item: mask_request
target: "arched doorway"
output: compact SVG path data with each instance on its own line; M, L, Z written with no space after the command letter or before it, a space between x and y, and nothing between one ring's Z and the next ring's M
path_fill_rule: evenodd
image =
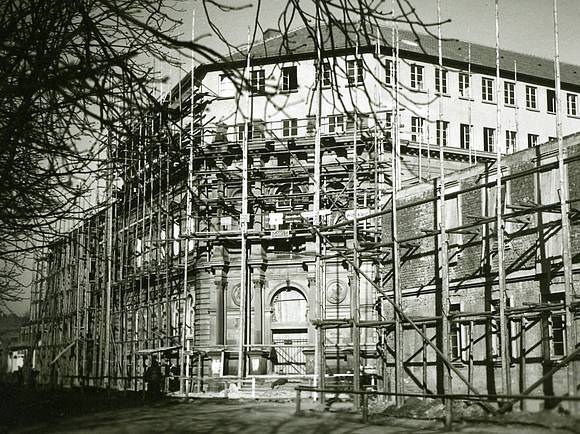
M293 287L288 286L276 292L272 298L270 304L272 342L276 350L277 358L274 368L276 374L306 374L306 361L303 350L309 345L308 334L308 304L305 296L301 291Z

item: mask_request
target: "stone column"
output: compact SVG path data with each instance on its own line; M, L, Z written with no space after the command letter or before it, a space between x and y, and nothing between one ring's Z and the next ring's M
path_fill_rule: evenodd
M253 297L254 319L254 324L252 336L252 344L263 344L264 312L263 299L264 281L261 277L257 277L252 279L253 289Z
M225 321L225 313L224 304L225 306L224 294L227 283L225 275L221 269L215 271L214 281L215 287L214 289L215 293L215 306L214 304L215 312L215 328L213 338L213 343L217 345L223 345L225 341L224 333Z

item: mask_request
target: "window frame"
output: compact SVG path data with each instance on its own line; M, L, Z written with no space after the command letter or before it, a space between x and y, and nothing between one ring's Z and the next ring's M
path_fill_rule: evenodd
M517 145L517 132L512 130L505 130L505 148L506 154L512 153L515 152ZM511 152L508 151L511 149Z
M556 114L557 107L556 106L556 95L555 90L551 89L546 89L546 101L547 113L552 114ZM553 98L549 98L551 94ZM552 110L550 109L551 104L552 106Z
M287 118L289 119L284 119L282 122L282 136L285 138L293 138L298 136L298 119L296 118Z
M516 107L516 94L515 90L516 84L515 82L508 81L504 81L504 105L507 106L512 107Z
M483 102L487 102L491 103L495 102L494 89L495 83L495 79L487 77L482 77L481 88L481 97Z
M537 87L536 86L526 85L526 109L534 111L538 111L537 91Z
M353 59L347 59L347 84L349 87L360 86L364 85L364 64L363 59L359 58L355 58Z
M448 146L449 128L449 122L444 120L436 120L436 142L437 146L441 146L445 147Z
M567 93L566 100L567 111L567 115L571 117L578 117L578 95L573 93ZM570 109L573 108L573 111Z
M291 65L289 66L285 66L281 68L282 72L282 92L292 92L297 90L298 88L297 65Z
M424 137L425 118L417 116L411 116L411 142L419 143Z
M332 87L333 82L332 73L332 69L329 61L323 61L322 64L322 83L321 83L323 88L328 88Z
M527 138L527 140L528 148L532 148L538 146L539 142L539 135L530 133L528 133ZM531 145L532 142L536 142L532 144Z
M250 91L252 95L265 95L265 71L262 67L261 69L252 69L250 76Z
M483 150L486 152L491 152L491 153L495 152L495 128L485 127L483 127Z
M468 124L465 124L461 123L460 126L460 148L463 149L470 149L471 143L471 132L472 126Z
M393 87L396 84L397 80L396 62L392 59L391 58L387 58L384 65L385 71L385 85L389 87Z
M469 73L460 72L458 75L458 90L460 98L471 98L471 77Z
M448 95L448 71L444 68L435 67L435 91L437 94Z
M418 91L423 91L424 87L424 66L414 63L410 65L410 85L411 89Z

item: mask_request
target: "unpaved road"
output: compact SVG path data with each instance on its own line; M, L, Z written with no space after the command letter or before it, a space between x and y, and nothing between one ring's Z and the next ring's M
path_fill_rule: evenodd
M306 407L303 416L294 416L294 403L286 403L224 400L172 400L160 403L129 408L122 408L75 416L63 416L51 422L19 427L10 432L29 433L52 432L65 433L166 433L181 432L204 433L254 433L265 434L354 433L383 434L406 433L441 433L445 432L468 433L528 433L532 434L548 432L552 434L564 433L569 434L570 430L557 430L531 426L476 424L471 425L457 424L452 431L445 431L439 421L421 421L406 419L391 419L381 421L381 425L365 425L360 422L360 416L348 416L325 412L315 412Z

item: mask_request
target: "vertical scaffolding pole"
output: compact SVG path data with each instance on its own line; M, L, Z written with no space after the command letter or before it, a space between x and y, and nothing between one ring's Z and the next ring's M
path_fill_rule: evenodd
M437 96L438 103L439 141L439 167L440 171L439 188L440 230L440 257L441 279L441 320L442 338L441 336L442 353L445 357L449 357L449 292L448 243L446 227L445 179L443 133L442 98L441 91ZM441 20L441 11L440 0L437 0L438 46L438 72L440 75L440 82L443 72L442 45ZM452 378L450 369L447 365L443 367L444 385L445 393L448 394L452 393ZM450 427L451 421L451 400L445 399L446 413L445 425Z
M395 49L395 103L393 120L394 124L394 138L392 146L391 171L391 195L392 219L391 223L392 241L393 281L393 291L394 303L402 309L402 294L400 282L400 250L398 240L397 191L399 187L399 161L400 139L399 100L399 42L398 25L396 21L393 30L393 38ZM398 394L404 393L403 344L403 333L400 313L396 310L394 311L395 327L395 383L396 403L399 406L403 404L404 398ZM393 16L395 16L395 8L393 3Z
M554 36L555 60L554 58L556 89L555 88L557 124L558 154L560 211L562 228L562 255L564 270L565 304L566 350L569 355L576 349L576 324L574 315L573 304L576 295L573 284L573 272L572 268L569 211L568 199L569 195L567 169L564 162L568 152L563 143L561 89L559 49L558 17L557 10L557 0L553 0ZM567 367L568 396L573 397L577 394L577 384L576 361L572 360ZM572 402L572 408L578 411L578 402Z
M314 172L313 225L318 228L320 224L320 192L321 170L321 138L322 116L322 78L323 68L322 64L323 60L322 46L323 42L321 33L320 18L320 0L316 1L316 23L317 57L316 86L317 95L316 112L316 127L314 149ZM325 334L322 327L317 327L315 335L315 362L314 385L324 389L325 370L324 338ZM317 229L315 237L315 297L316 309L315 314L318 319L324 319L322 315L324 311L322 304L323 303L321 275L321 237ZM324 402L324 394L320 394L320 400Z
M506 281L505 266L503 205L502 188L502 155L500 142L501 132L501 117L500 104L501 98L500 75L500 44L499 21L499 0L495 0L495 20L496 42L496 130L495 135L496 157L496 220L498 272L500 331L501 358L502 364L502 394L511 394L511 382L510 361L506 311Z
M471 59L471 42L468 45L468 80L469 84L468 93L468 125L469 141L466 143L469 148L469 160L470 166L472 163L472 153L476 153L474 149L472 150L473 146L472 139L473 135L472 132L472 82Z
M358 270L359 264L358 251L359 247L358 242L358 166L357 145L358 123L358 108L357 99L358 93L355 85L354 90L354 109L353 148L353 154L352 158L353 164L353 207L354 211L353 222L353 261L356 266L352 271L351 300L351 312L353 324L351 330L352 334L353 352L353 387L356 391L360 390L360 344L359 315L359 299ZM358 82L359 54L359 41L357 36L355 52L355 82ZM354 403L356 409L360 406L360 395L356 394L354 397Z
M182 300L182 331L181 348L179 353L180 357L180 369L182 381L180 381L180 392L185 394L189 390L188 385L188 367L186 361L189 357L186 351L186 327L187 303L189 258L188 254L189 250L189 241L191 234L192 203L193 175L193 155L194 123L194 115L195 59L194 52L192 49L191 60L190 83L190 109L191 117L190 124L189 151L186 193L186 223L185 231L187 236L184 248L184 270ZM192 23L191 36L193 42L195 33L195 8L192 13ZM180 143L182 136L180 127Z
M106 189L107 205L106 238L106 265L105 308L105 333L104 382L106 388L110 387L110 355L111 325L111 313L112 257L112 242L113 238L112 234L113 226L113 196L112 198L113 185L112 178L113 174L111 160L112 160L111 149L111 130L107 132L107 185Z
M517 93L514 96L514 104L515 102L514 108L515 124L516 134L515 151L520 150L518 145L520 141L519 119L518 112L518 102ZM517 70L517 60L514 60L514 93L516 92L517 86L518 75Z
M240 308L239 312L240 316L239 344L238 359L238 378L242 379L245 375L245 348L247 320L246 294L247 290L246 286L247 280L247 228L249 220L248 209L248 145L251 111L251 90L248 88L246 110L244 126L244 135L242 145L242 206L240 220L241 240L240 279ZM248 29L246 72L249 85L250 81L251 38L250 27Z

